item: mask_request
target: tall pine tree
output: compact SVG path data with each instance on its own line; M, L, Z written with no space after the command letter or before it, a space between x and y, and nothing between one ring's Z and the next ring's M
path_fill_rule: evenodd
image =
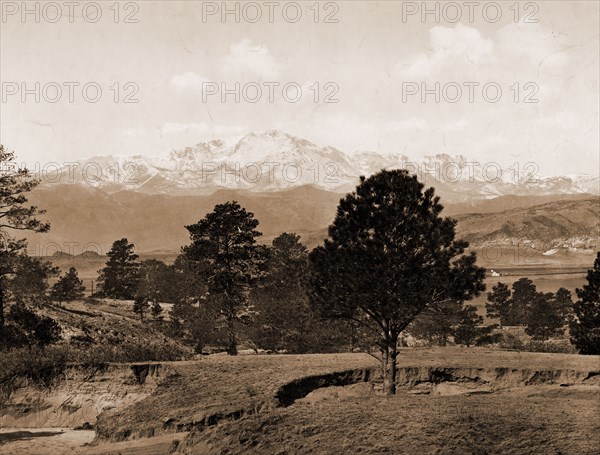
M68 302L83 298L85 289L83 282L78 276L77 270L73 267L71 267L68 272L63 275L53 286L50 297L53 301L64 302Z
M201 264L198 268L205 275L198 278L207 280L208 285L209 299L218 307L228 334L228 355L237 355L239 325L249 322L254 314L247 295L251 287L261 275L265 258L264 249L256 244L256 238L263 235L256 230L259 223L254 217L253 213L248 212L235 201L216 205L214 210L197 223L186 227L190 234L191 243L182 250L189 260Z
M485 305L488 317L500 320L500 328L503 325L508 325L511 314L511 292L507 284L499 282L492 287L492 291L487 294L487 301Z
M579 350L581 354L592 355L596 355L600 354L600 252L598 252L593 268L587 271L587 283L580 289L576 289L578 300L574 303L573 310L574 314L570 323L570 327L571 341Z
M50 229L50 224L40 221L37 217L45 212L34 206L26 206L27 200L26 194L39 185L39 180L33 178L27 169L16 166L15 156L13 152L8 152L0 143L0 342L3 338L5 321L4 308L7 295L8 282L15 273L15 268L20 259L24 256L27 243L24 239L14 239L14 233L21 231L46 232Z
M360 185L340 201L334 222L329 228L329 237L322 246L315 248L310 256L314 269L312 302L323 314L332 317L346 317L377 331L385 394L394 394L396 389L396 368L398 336L426 308L437 308L449 302L461 302L471 299L485 289L484 280L485 270L476 266L476 254L463 255L468 243L455 238L456 220L440 216L442 207L432 188L424 190L424 185L404 170L380 171L369 178L361 177Z
M100 271L99 282L101 288L105 296L115 299L130 300L135 298L139 283L139 264L135 261L139 258L134 252L134 245L128 242L127 238L123 238L114 242L110 250L107 254L108 260L105 267Z

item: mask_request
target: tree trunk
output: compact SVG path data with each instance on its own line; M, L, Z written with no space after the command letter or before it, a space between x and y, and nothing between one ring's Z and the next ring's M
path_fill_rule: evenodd
M4 291L3 286L1 280L0 281L0 345L4 340Z
M228 321L229 340L229 344L227 352L228 355L235 356L237 355L237 340L235 328L235 321L232 320Z
M396 371L397 349L397 343L398 335L390 334L386 339L387 345L384 350L382 357L383 388L384 393L387 395L394 395L396 392Z

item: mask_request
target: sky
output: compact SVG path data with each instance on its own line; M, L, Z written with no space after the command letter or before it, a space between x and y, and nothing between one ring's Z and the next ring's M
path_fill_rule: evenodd
M505 166L535 162L541 175L600 174L599 105L599 1L477 2L471 11L465 2L427 2L425 14L421 2L227 2L226 8L235 12L223 16L222 2L176 1L148 2L77 2L71 7L61 2L27 2L30 12L23 15L22 2L3 2L0 24L0 80L3 88L0 109L0 141L23 161L63 163L98 155L165 155L170 150L211 140L238 137L251 132L277 129L351 153L360 150L403 154L415 159L434 154L462 155L480 162L497 162Z

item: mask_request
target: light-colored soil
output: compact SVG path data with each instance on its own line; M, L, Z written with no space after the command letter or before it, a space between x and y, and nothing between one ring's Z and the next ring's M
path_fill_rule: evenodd
M30 437L24 437L21 439L4 444L0 444L0 452L4 455L40 455L59 454L63 455L72 454L78 454L83 446L91 442L95 436L94 431L88 430L74 430L67 428L39 428L35 429L3 428L0 433L13 433L23 430L31 433ZM53 435L43 436L35 436L36 433L57 433Z

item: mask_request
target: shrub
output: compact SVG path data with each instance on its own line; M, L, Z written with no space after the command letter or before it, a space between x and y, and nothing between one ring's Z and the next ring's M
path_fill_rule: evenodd
M523 340L519 337L511 333L505 332L507 333L502 333L502 339L500 340L499 347L503 349L508 349L513 350L522 351L526 350L526 346Z
M553 340L541 341L532 339L527 346L528 350L532 352L555 353L561 353L572 354L577 353L577 349L566 339Z

